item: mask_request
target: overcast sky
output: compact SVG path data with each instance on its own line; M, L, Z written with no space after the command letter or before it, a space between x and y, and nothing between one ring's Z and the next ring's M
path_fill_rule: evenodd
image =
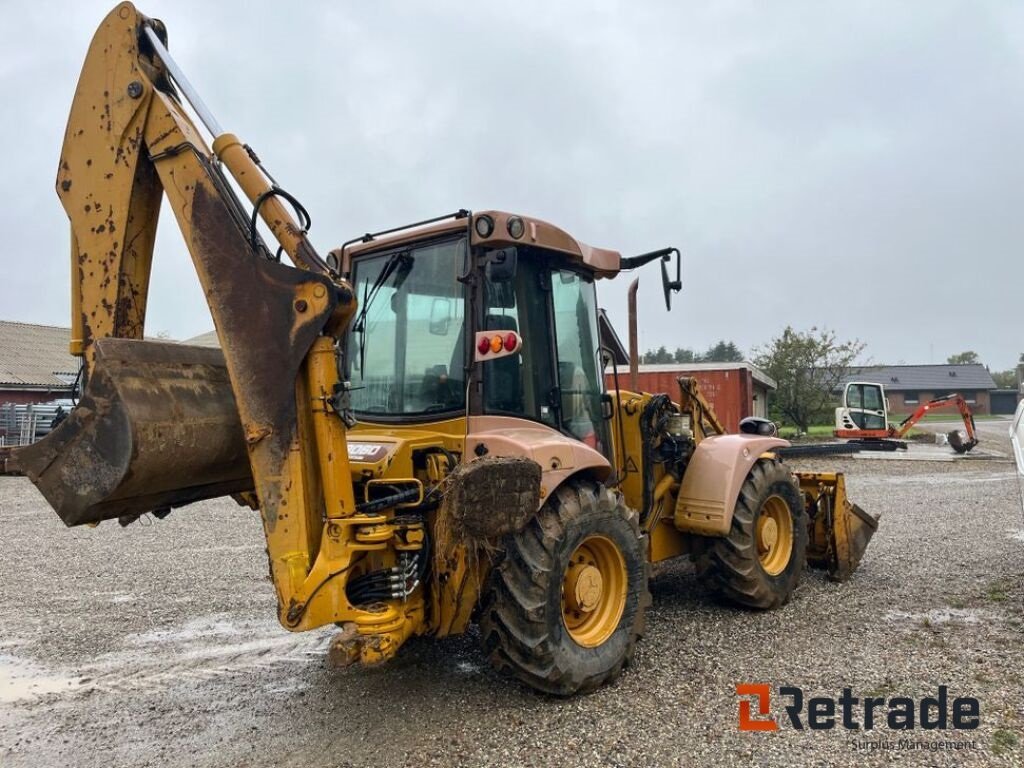
M360 233L463 208L503 208L551 220L584 242L632 254L672 244L683 250L683 291L670 315L663 308L656 264L641 272L641 347L705 347L723 337L749 352L790 324L799 329L824 326L867 343L866 355L876 363L941 363L952 353L973 348L993 370L1011 368L1024 348L1020 306L1024 271L1024 2L739 2L587 3L347 2L149 2L139 8L167 23L172 53L224 127L252 145L282 185L301 199L313 216L312 239L322 253ZM88 42L112 2L0 2L0 146L3 180L0 319L68 325L69 271L67 220L53 189L66 118ZM164 215L158 239L147 331L185 338L213 328L187 253L170 215ZM624 337L626 276L599 286L601 301Z

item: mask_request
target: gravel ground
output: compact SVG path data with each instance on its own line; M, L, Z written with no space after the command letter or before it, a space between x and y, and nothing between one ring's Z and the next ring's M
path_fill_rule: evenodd
M652 584L654 602L635 663L616 684L586 697L561 702L540 696L493 675L477 651L475 634L439 642L412 641L393 662L380 669L334 670L324 663L329 631L290 635L276 625L258 518L227 501L203 503L148 526L66 530L25 478L0 478L0 766L109 766L674 765L880 765L898 759L912 765L1024 765L1024 706L1022 702L1024 531L1013 466L1000 456L956 462L830 461L803 467L846 470L851 495L863 508L883 511L882 525L852 583L835 585L809 570L790 604L777 612L753 613L718 605L701 592L686 563L660 567ZM852 744L863 730L738 732L735 684L746 682L801 686L806 695L837 695L847 686L857 695L925 697L946 684L952 696L974 696L981 701L981 727L974 731L912 731L910 739L973 739L976 748L953 751L868 752ZM985 430L985 447L1008 451L1001 425ZM871 738L897 741L899 733L881 727Z

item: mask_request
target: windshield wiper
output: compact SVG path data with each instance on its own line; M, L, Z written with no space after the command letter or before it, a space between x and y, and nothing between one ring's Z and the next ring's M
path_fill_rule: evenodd
M392 254L385 263L372 287L364 290L363 304L353 326L354 332L359 334L360 340L359 353L360 369L361 375L364 370L365 354L366 323L369 310L381 288L385 285L392 275L397 273L394 287L397 292L411 271L414 261L412 255L406 251L399 251Z

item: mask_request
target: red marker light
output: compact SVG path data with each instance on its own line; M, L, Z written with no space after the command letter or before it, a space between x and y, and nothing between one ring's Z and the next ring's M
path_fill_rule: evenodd
M481 355L487 354L491 347L490 340L485 337L481 337L477 347L478 351Z
M518 343L518 338L516 334L510 332L505 336L504 341L504 346L505 350L509 352L513 351L516 347Z
M490 343L490 348L492 352L497 353L501 351L503 346L503 340L500 335L496 335L491 338Z

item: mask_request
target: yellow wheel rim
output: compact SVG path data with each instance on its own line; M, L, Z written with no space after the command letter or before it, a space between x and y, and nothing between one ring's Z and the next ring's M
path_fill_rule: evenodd
M788 505L782 497L774 495L764 501L756 523L756 543L758 555L762 567L770 576L777 576L785 570L791 560L793 545L793 519Z
M574 551L566 568L562 586L562 611L564 624L573 640L582 647L597 647L607 641L614 633L624 613L628 586L628 574L624 557L614 542L602 535L590 535Z

